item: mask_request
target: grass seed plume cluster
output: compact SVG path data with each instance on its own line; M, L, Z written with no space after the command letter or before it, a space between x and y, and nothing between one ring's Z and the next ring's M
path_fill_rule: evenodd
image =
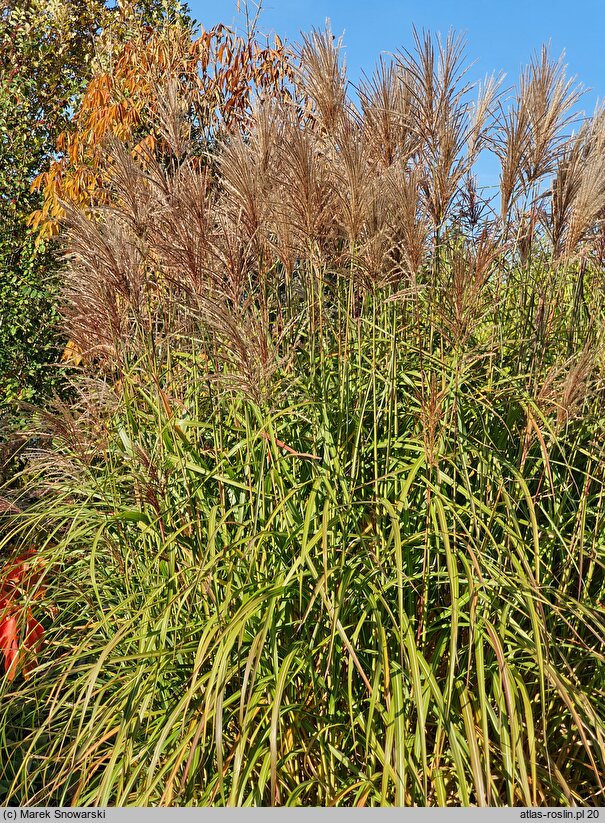
M604 308L605 112L573 125L580 89L545 49L533 58L512 90L495 77L474 88L467 84L463 42L416 33L414 48L381 62L351 97L338 43L328 30L310 33L294 53L279 44L279 76L254 86L237 118L221 118L221 95L208 96L179 65L178 42L190 61L189 39L155 34L175 46L168 68L148 75L146 110L126 133L109 128L95 148L95 186L82 198L59 197L66 260L62 312L77 370L73 401L40 414L39 449L30 454L28 503L5 491L2 550L30 562L10 600L15 629L0 702L0 796L23 805L603 805L605 755ZM483 151L495 152L501 167L499 196L485 200L473 172ZM34 651L24 641L28 614L39 627Z

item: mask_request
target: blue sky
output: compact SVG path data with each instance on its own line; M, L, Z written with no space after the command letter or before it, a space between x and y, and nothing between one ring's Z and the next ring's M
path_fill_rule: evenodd
M412 25L445 34L451 26L467 36L467 57L475 63L467 76L475 81L493 72L506 72L505 86L517 79L520 68L543 43L550 41L553 55L557 56L565 49L569 72L591 90L583 99L582 107L591 113L597 100L605 99L605 0L484 0L348 0L264 0L260 29L265 32L275 31L291 42L297 40L300 32L323 26L326 18L330 18L333 34L343 35L349 77L354 83L364 70L369 74L379 54L411 46ZM237 24L236 0L189 0L192 15L207 28L220 21ZM489 167L484 170L491 184L495 181Z
M594 90L589 102L605 96L605 2L601 0L511 0L394 0L348 0L265 0L261 20L263 31L275 31L291 40L296 40L300 31L307 31L314 26L321 27L326 18L330 18L334 34L343 34L351 80L355 80L363 69L369 72L378 54L410 46L412 25L446 33L450 26L467 34L468 56L477 61L473 72L480 76L502 69L512 79L518 75L519 68L542 43L550 40L555 55L565 49L570 71ZM236 0L191 0L189 5L195 18L207 27L219 21L230 23L237 20Z

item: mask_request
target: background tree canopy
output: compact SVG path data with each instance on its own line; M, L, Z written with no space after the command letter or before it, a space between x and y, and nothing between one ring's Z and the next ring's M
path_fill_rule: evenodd
M37 242L29 220L30 214L40 207L43 199L39 191L32 189L32 182L56 160L58 135L67 134L73 129L73 119L94 69L95 57L100 43L106 53L118 54L136 26L157 24L163 20L188 20L187 12L174 0L150 0L107 4L101 0L1 0L0 9L0 303L0 369L3 379L0 389L0 405L13 417L21 401L38 403L61 384L60 371L52 367L58 360L65 342L59 329L57 308L58 290L56 275L59 265L59 249L55 242Z

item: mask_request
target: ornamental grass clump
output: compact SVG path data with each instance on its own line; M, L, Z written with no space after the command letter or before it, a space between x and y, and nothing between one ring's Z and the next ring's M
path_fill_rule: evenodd
M175 73L158 92L156 140L144 144L108 135L97 155L104 190L85 205L64 201L64 321L80 363L73 408L58 404L37 421L45 436L26 470L39 499L21 512L3 514L3 552L35 547L40 570L35 599L23 591L22 609L44 629L34 657L25 650L2 682L0 784L5 801L25 805L602 805L605 758L603 317L599 172L588 183L581 157L602 168L600 113L574 137L564 133L577 90L545 51L533 61L509 100L493 78L473 101L460 39L416 35L415 48L381 64L352 103L338 47L329 32L313 32L288 59L287 83L260 94L236 129L200 130ZM501 213L482 200L471 175L478 152L490 147L502 158Z

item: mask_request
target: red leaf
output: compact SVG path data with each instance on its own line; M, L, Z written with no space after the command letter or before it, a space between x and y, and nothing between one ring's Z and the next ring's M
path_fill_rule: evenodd
M15 616L11 616L4 619L0 627L0 652L4 654L5 662L5 670L8 674L8 679L12 680L15 675L19 651L17 640L17 622Z

